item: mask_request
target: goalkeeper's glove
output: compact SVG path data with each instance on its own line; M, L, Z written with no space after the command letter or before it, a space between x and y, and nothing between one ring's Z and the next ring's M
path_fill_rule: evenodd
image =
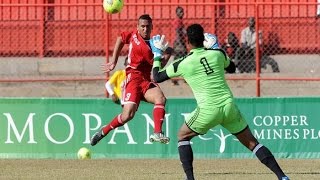
M211 49L215 49L219 48L219 44L217 36L213 34L208 33L204 33L205 40L204 40L203 44L205 48Z
M162 56L164 51L166 50L168 46L168 42L166 40L165 42L165 37L164 35L160 36L161 35L155 35L155 37L154 35L150 41L150 44L152 51L154 55L154 59L160 60Z

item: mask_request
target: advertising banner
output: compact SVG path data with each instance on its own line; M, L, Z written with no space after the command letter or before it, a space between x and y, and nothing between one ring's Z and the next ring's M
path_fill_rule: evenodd
M82 147L87 147L92 151L92 158L178 158L177 143L177 133L184 120L185 116L196 107L195 99L171 99L167 101L163 130L171 139L169 144L150 143L149 137L153 132L153 120L152 111L154 105L142 102L134 118L127 124L112 131L94 147L90 147L90 139L92 135L121 112L121 107L108 99L63 99L41 98L37 99L15 98L1 98L0 103L0 158L76 158L77 151ZM277 158L320 158L320 120L319 116L320 98L310 97L304 98L246 98L236 99L236 103L247 121L255 137L272 151ZM193 152L197 158L254 158L253 153L241 145L239 141L224 128L217 126L204 135L196 137L192 141Z

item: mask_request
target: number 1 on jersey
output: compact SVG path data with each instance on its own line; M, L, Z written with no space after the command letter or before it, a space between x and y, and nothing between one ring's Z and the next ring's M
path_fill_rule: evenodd
M200 59L200 62L203 66L205 70L205 73L208 75L214 72L212 68L210 67L206 58L204 57Z

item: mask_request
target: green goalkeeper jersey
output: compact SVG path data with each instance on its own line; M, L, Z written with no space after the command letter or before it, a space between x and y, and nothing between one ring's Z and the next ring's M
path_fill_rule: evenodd
M233 96L227 83L225 77L225 68L229 66L230 60L221 49L210 49L198 48L196 49L192 49L188 55L173 62L171 64L161 71L165 70L167 75L171 78L176 77L183 77L192 89L195 98L199 107L202 108L210 107L212 106L219 107L229 103L233 101Z

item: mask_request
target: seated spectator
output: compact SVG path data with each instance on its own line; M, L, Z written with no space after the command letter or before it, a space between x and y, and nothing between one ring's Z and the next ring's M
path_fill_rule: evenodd
M256 68L255 56L253 51L249 50L249 51L244 48L241 47L237 49L235 56L235 61L237 69L238 72L242 73L246 72L247 73L255 72Z
M254 17L250 17L248 21L248 26L242 30L240 42L241 48L243 48L246 54L253 54L254 60L255 58L256 49L255 51L256 45L256 36L255 25L255 21ZM271 66L273 72L280 72L278 64L274 59L270 57L263 54L263 50L259 53L261 54L260 59L261 67L265 69L268 64ZM263 40L261 31L259 31L258 40L260 47L262 47L262 40Z
M226 44L222 46L222 47L231 59L234 59L235 57L236 51L240 48L239 41L235 34L236 33L230 32L229 32L226 40L225 41Z
M247 72L247 73L256 71L255 70L255 63L253 54L251 52L247 52L243 49L245 48L240 48L239 41L234 32L229 32L226 40L226 44L222 45L222 49L224 49L233 62L234 60L236 67L237 65L237 72L244 73L242 72Z

